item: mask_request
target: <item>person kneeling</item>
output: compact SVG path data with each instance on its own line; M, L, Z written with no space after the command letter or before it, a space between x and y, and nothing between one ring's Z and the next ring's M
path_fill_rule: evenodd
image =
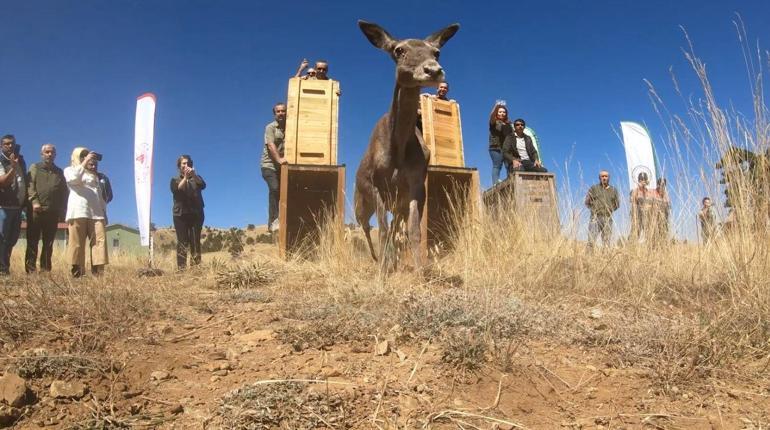
M516 119L514 122L514 133L507 136L503 144L503 155L507 163L511 166L512 170L547 173L547 169L542 166L537 150L534 145L530 136L526 135L524 131L526 125L524 119Z

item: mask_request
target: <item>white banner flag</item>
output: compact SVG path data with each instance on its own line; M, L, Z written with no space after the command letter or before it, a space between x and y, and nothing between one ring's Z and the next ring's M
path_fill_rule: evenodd
M142 246L150 246L150 238L151 199L152 177L152 168L156 98L153 93L146 93L137 98L135 133L135 160L134 164L135 176L135 187L138 217L138 224L140 235L140 242Z
M628 176L630 188L632 190L637 187L639 173L645 172L649 179L648 189L655 189L657 180L653 149L651 140L645 127L637 123L631 122L621 122L621 127L628 168Z

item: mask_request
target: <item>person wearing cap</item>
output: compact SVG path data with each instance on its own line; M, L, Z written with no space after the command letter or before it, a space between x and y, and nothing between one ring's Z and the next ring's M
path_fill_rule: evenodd
M648 189L649 179L649 175L645 172L640 172L637 176L637 187L631 191L630 197L631 213L631 231L630 238L635 241L640 242L643 236L648 242L652 240L651 221L651 214L656 196L656 191Z
M68 223L68 232L69 236L67 253L71 264L71 272L74 278L80 277L85 273L86 252L90 250L92 271L96 275L101 275L105 265L109 263L106 242L106 196L97 171L98 154L82 147L77 147L72 152L70 164L63 172L69 191L65 221Z

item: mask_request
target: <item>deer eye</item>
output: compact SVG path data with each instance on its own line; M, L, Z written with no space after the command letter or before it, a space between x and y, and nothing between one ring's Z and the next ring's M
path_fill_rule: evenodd
M405 52L404 48L400 47L396 47L398 48L395 48L394 52L396 56L396 57L400 57L404 56Z
M440 56L440 51L438 50L437 49L434 53L435 59L438 60Z

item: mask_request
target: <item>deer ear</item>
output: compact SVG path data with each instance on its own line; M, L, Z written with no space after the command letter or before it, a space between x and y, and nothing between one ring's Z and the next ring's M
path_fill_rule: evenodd
M454 23L441 30L437 31L426 38L425 41L438 47L442 47L449 39L453 37L460 27L458 23Z
M367 22L359 19L358 24L361 30L370 42L373 45L378 48L390 53L397 42L388 32L378 25L373 23Z

